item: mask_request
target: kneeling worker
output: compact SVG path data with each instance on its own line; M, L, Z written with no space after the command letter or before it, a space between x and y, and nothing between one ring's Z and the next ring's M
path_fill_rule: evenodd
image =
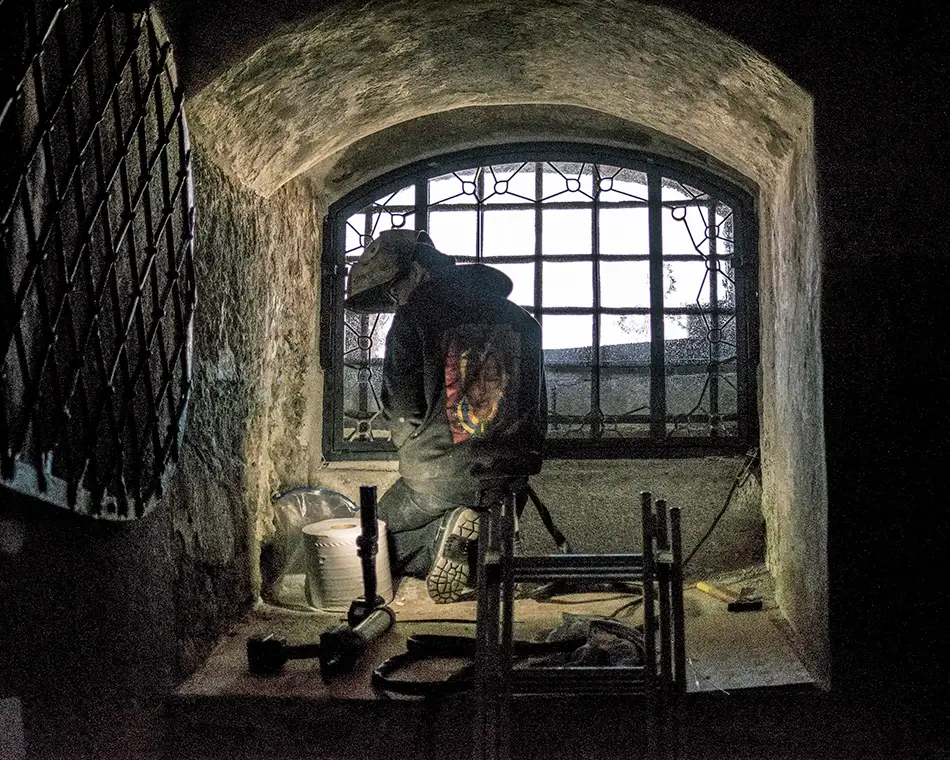
M472 597L481 493L503 490L524 482L541 469L546 403L540 324L526 311L507 299L513 284L503 272L481 264L462 265L436 249L425 231L389 230L370 242L350 272L345 306L354 311L395 313L386 341L382 381L382 409L398 452L400 478L378 501L379 516L388 526L394 575L426 578L428 593L439 604Z

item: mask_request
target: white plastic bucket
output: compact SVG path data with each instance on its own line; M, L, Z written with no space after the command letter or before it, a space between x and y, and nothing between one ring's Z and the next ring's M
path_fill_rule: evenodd
M363 596L362 565L358 553L357 539L361 533L359 516L355 518L334 518L303 526L302 531L306 554L306 594L309 605L322 611L346 612L354 599ZM387 602L391 602L394 595L389 560L386 525L382 520L378 520L378 550L376 558L377 594Z

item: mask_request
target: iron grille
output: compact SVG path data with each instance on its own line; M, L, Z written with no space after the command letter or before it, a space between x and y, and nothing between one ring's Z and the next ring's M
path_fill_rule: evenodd
M325 255L323 359L327 375L325 445L328 458L393 455L379 401L382 358L391 315L354 314L341 307L347 272L366 244L382 230L402 227L427 229L438 247L461 262L482 262L503 270L515 282L512 298L542 322L549 403L549 456L643 456L742 450L756 437L754 373L757 329L755 226L751 200L740 189L681 165L612 149L559 145L462 154L408 168L350 194L329 210Z
M0 377L0 472L2 484L87 515L126 520L146 514L156 503L177 456L190 388L189 356L196 287L192 261L194 216L189 143L180 90L175 80L170 45L152 12L127 12L128 2L32 2L8 0L1 7L8 45L0 139L6 147L0 191L0 218L3 252L0 270L2 373Z

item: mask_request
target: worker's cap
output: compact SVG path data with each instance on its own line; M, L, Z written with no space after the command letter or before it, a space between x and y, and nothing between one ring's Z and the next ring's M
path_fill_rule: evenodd
M379 312L392 311L394 307L390 294L392 284L408 273L413 262L418 262L428 270L455 265L454 259L438 251L426 231L402 230L385 230L367 244L359 259L350 268L347 286L347 294L344 304L350 310L364 312Z

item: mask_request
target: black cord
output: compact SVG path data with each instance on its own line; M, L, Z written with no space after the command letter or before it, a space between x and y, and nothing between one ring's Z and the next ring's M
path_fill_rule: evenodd
M605 617L612 618L616 618L620 613L637 605L643 602L643 597L638 597L626 603Z
M705 534L699 541L682 563L684 569L696 553L710 536L727 509L736 490L743 481L744 477L753 464L759 459L759 448L754 448L748 453L744 462L738 471L727 494L722 507Z
M627 598L635 594L628 593L626 594L619 594L612 596L596 599L592 599L564 600L553 597L545 599L535 600L540 604L570 605L593 604Z
M469 624L474 625L477 621L473 619L463 619L449 618L437 619L433 618L427 619L415 619L399 620L397 615L397 623L403 623L407 624L412 623L439 623L462 624Z

